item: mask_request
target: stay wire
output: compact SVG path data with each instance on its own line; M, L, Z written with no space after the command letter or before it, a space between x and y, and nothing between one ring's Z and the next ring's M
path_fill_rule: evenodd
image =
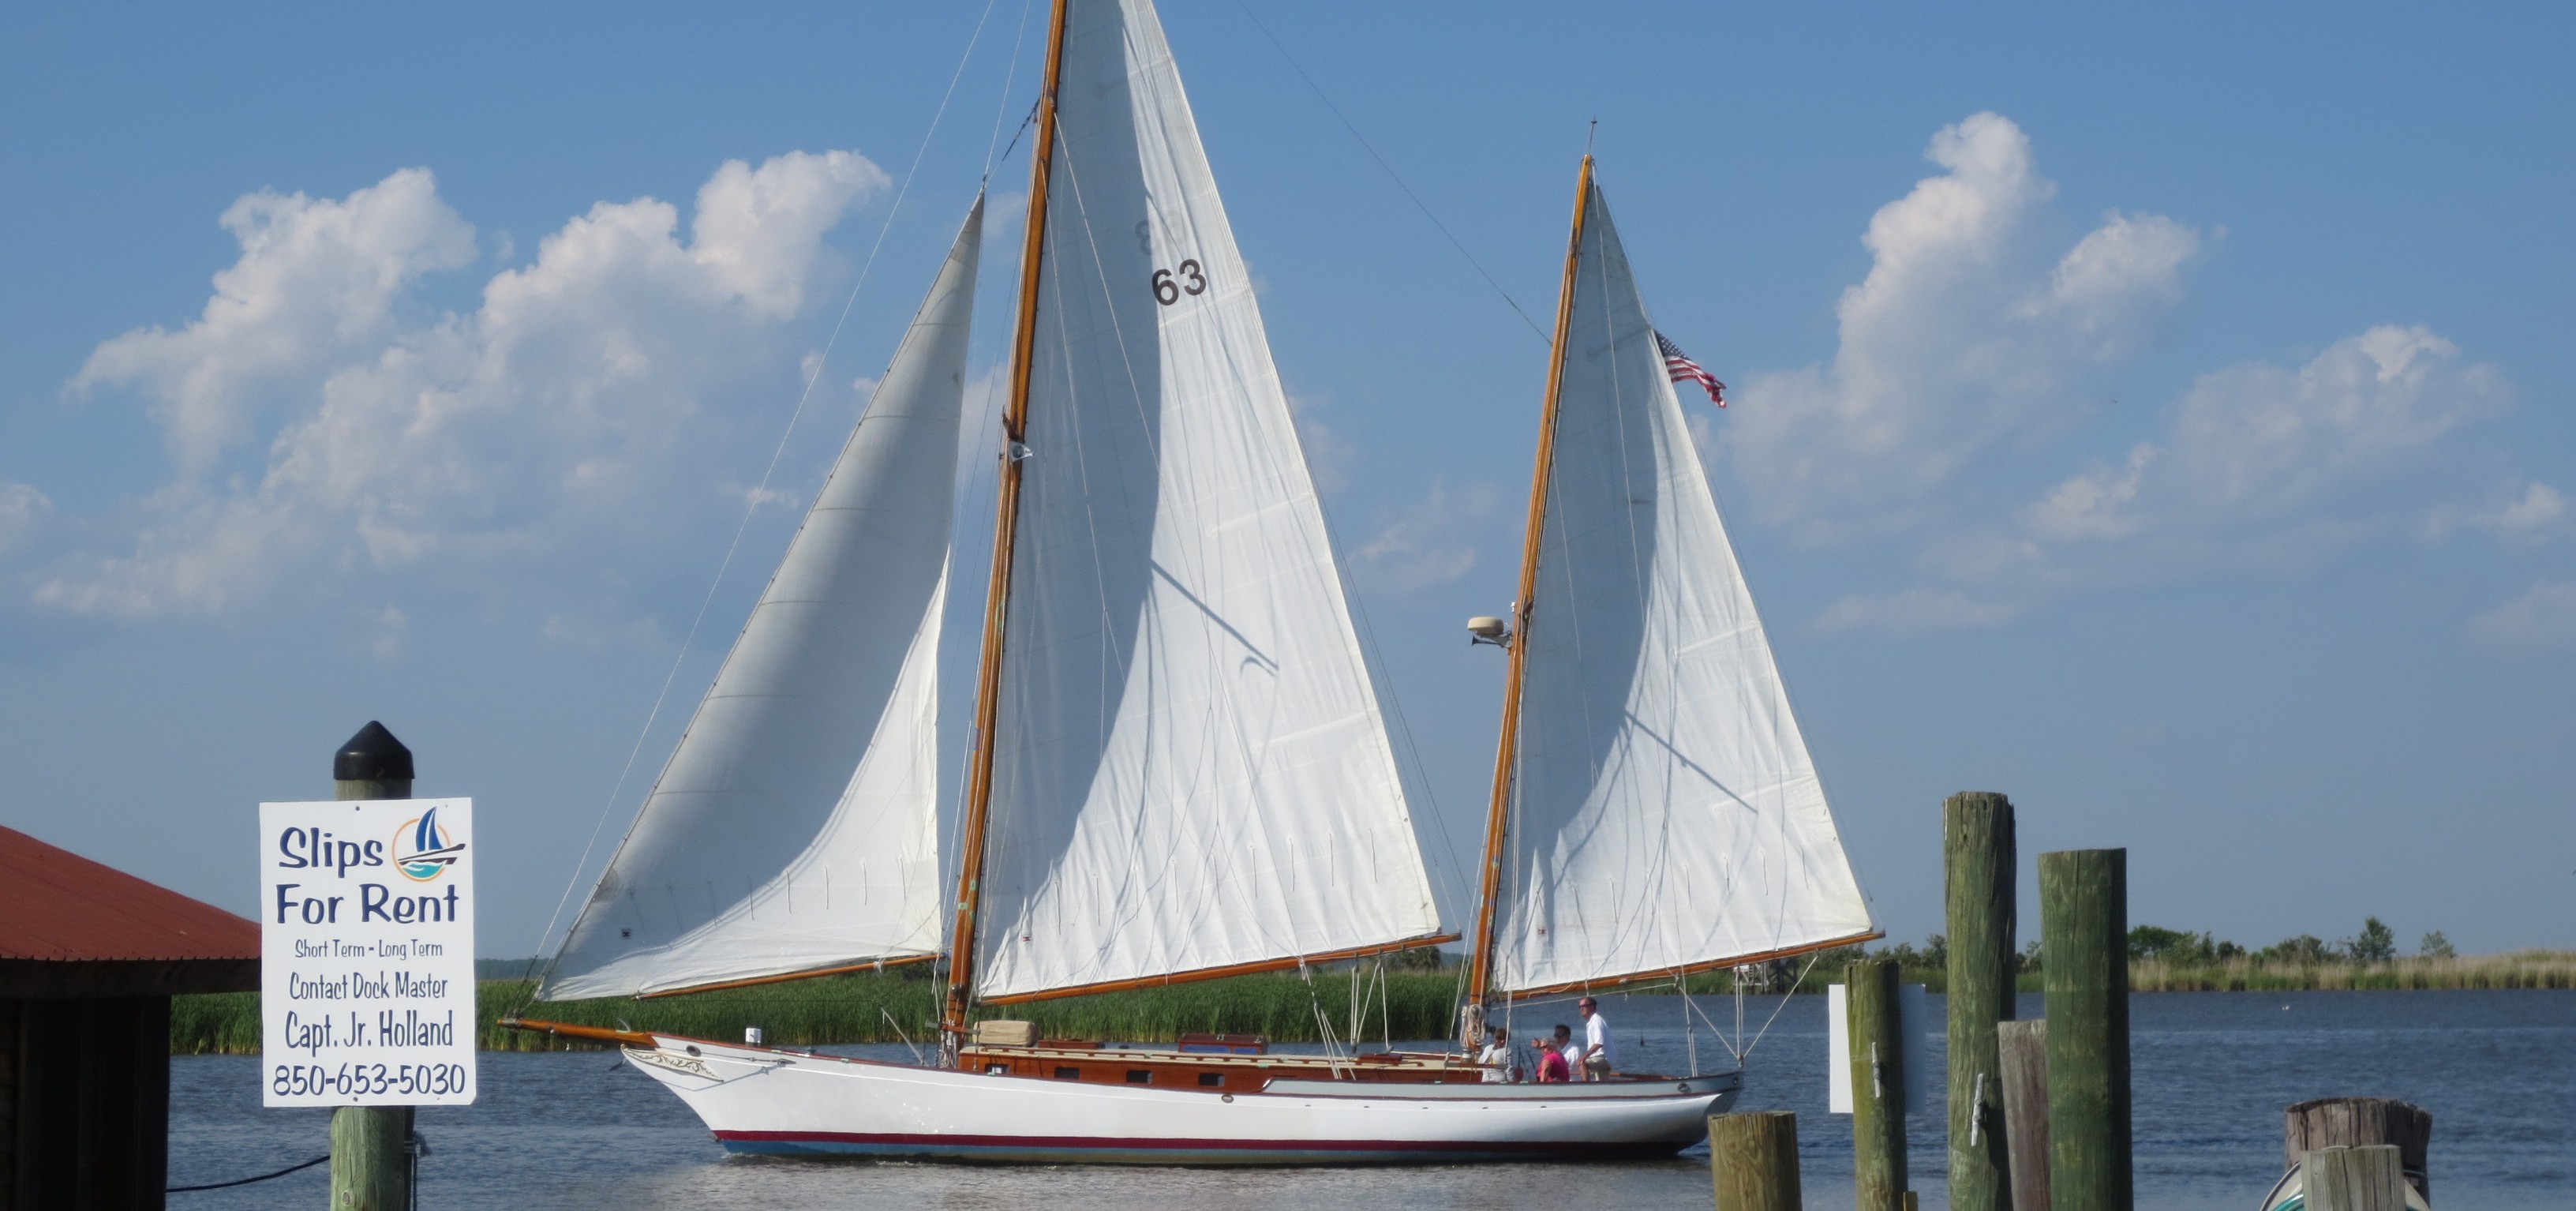
M1552 343L1550 336L1450 230L1394 169L1279 40L1242 0L1236 0L1236 6L1315 94L1390 179L1483 279L1524 322L1543 343Z
M197 1192L236 1187L279 1178L322 1164L332 1159L331 1154L326 1154L270 1173L228 1181L195 1185L166 1187L165 1193Z
M667 699L742 542L815 389L914 180L998 0L988 1L903 179L821 352L817 355L780 438L755 490L747 498L743 515L628 756L542 936L551 937L595 847ZM561 954L560 945L528 992L529 1004L551 976Z
M997 156L993 148L999 143L1001 126L1007 115L1010 96L1016 84L1016 77L1030 17L1035 7L1035 0L1024 0L1023 12L1017 30L996 110L996 119L989 139L983 174L987 182L998 162L1008 156L1009 150L1005 149ZM1033 103L1030 113L1033 119L1037 106ZM1015 135L1011 144L1014 148L1019 136ZM1025 119L1021 129L1025 131L1028 123Z

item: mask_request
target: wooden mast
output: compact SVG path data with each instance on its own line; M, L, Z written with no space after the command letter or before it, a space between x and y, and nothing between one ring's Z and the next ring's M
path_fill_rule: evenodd
M982 644L967 802L963 818L957 904L950 934L950 963L941 1023L943 1050L952 1059L964 1040L973 982L977 924L991 790L1007 602L1013 563L1045 227L1048 219L1050 171L1056 133L1055 122L1069 0L1054 0L1045 68L1037 114L1009 394L1003 416L1005 443L1000 470L995 538Z
M1554 332L1527 521L1518 598L1514 603L1505 694L1484 850L1478 911L1469 956L1468 1005L1483 1006L1489 1001L1492 979L1493 935L1506 841L1507 810L1512 790L1529 627L1533 608L1547 494L1550 483L1559 398L1578 267L1591 191L1592 157L1587 153L1582 161Z

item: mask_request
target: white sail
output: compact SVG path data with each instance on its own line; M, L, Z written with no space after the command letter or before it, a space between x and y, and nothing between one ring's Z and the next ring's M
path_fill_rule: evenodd
M1574 278L1531 612L1522 637L1524 675L1495 946L1497 986L1506 992L1557 987L1788 950L1869 933L1871 923L1667 374L1643 302L1598 186L1589 188Z
M543 995L548 999L645 994L934 952L940 947L936 764L937 662L965 368L983 210L979 197L929 294L778 570L564 946Z
M1434 935L1440 927L1393 758L1258 309L1158 20L1148 0L1075 0L1067 17L1028 403L1021 502L1007 606L976 987L986 1000L1329 953Z

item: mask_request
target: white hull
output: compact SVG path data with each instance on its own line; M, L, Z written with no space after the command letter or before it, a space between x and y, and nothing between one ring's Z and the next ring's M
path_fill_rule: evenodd
M1419 1085L1367 1082L1279 1081L1263 1092L1228 1093L982 1074L655 1036L656 1048L626 1048L626 1059L674 1090L731 1151L778 1155L832 1155L995 1162L1178 1165L1310 1165L1606 1158L1667 1155L1705 1139L1707 1117L1731 1107L1741 1083L1737 1072L1667 1081L1557 1085Z

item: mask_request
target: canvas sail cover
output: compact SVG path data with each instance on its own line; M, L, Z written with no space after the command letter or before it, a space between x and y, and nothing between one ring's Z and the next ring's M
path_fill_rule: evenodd
M770 584L566 942L543 994L548 999L644 994L938 951L940 944L940 872L936 855L937 677L957 444L983 206L979 198L930 292Z
M1551 988L1786 950L1869 933L1871 923L1663 363L1646 310L1599 189L1586 194L1531 607L1523 636L1524 681L1494 946L1498 987L1508 991Z
M1067 15L1027 411L1022 492L1004 633L976 993L992 999L1318 954L1433 935L1440 927L1394 761L1259 312L1154 9L1144 0L1074 0Z

